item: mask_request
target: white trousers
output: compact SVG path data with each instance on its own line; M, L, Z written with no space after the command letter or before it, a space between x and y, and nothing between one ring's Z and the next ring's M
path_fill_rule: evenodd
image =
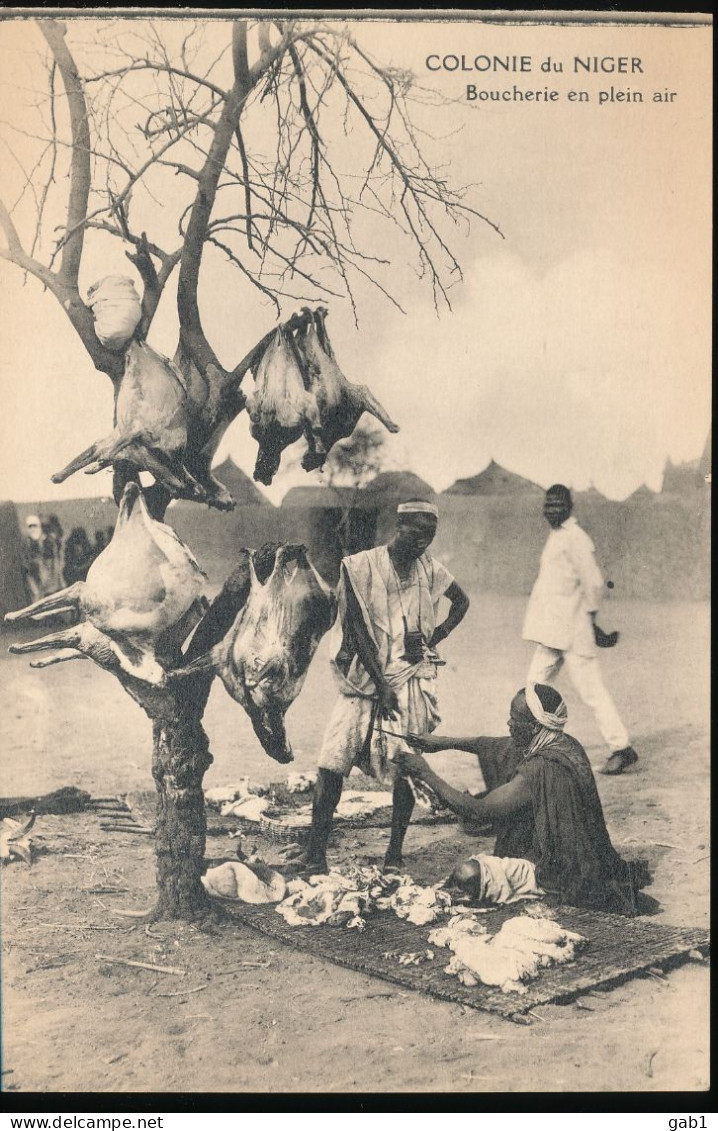
M551 684L565 662L567 671L576 690L583 701L593 711L602 736L612 752L626 748L629 744L629 737L610 695L603 682L598 656L582 656L570 651L564 652L538 644L529 666L526 682Z

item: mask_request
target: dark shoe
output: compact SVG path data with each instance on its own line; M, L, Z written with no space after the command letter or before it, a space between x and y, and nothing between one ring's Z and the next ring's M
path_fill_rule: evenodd
M633 747L629 746L611 754L604 766L600 771L603 775L613 776L621 774L629 767L635 764L638 760L638 756Z
M595 623L593 628L596 645L600 648L612 648L617 644L619 637L618 631L614 631L610 633L606 633Z

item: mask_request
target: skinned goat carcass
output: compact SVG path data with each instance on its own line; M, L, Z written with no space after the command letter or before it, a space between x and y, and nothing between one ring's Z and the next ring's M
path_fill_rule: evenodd
M159 660L172 657L204 611L202 596L206 576L184 544L170 527L150 517L139 485L130 482L124 489L113 537L104 551L94 560L86 579L5 617L7 621L38 619L65 612L79 611L82 623L33 641L11 646L10 651L19 654L55 649L63 650L59 654L34 666L44 666L85 655L109 670L122 668L127 674L157 685L164 683L165 671Z
M193 406L186 381L177 366L144 343L132 341L125 351L125 365L123 375L116 388L114 429L108 436L95 442L51 478L53 482L60 483L79 470L86 468L86 474L94 474L118 460L140 471L147 471L175 497L179 495L202 501L208 496L205 488L194 478L185 463L189 424Z
M331 626L336 615L336 597L315 570L301 545L284 545L277 548L273 569L264 584L259 581L249 552L245 551L250 580L249 595L226 636L208 652L175 672L175 678L201 670L217 672L230 696L243 706L266 753L276 761L286 763L294 760L283 717L302 689L309 665L321 638Z
M302 372L295 354L291 337L280 325L258 364L254 375L255 385L254 392L247 397L247 410L250 416L252 437L260 444L254 471L254 479L269 486L280 464L281 455L285 448L300 438L306 429L308 416L316 412L312 397L306 389Z
M372 413L391 433L399 432L399 426L394 423L366 385L357 385L348 381L337 365L324 322L326 311L320 307L297 334L297 345L305 363L306 377L311 398L306 435L309 448L302 460L302 467L308 471L322 467L333 445L351 435L364 412Z

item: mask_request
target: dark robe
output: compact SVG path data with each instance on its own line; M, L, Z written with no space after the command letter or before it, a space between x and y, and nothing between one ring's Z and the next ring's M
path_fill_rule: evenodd
M509 739L486 739L486 748L477 754L488 788L494 789L521 773L531 791L531 803L496 827L498 835L494 851L495 856L526 858L535 864L538 883L549 893L556 895L562 902L630 915L637 914L636 892L652 881L643 861L624 861L614 849L608 833L592 769L582 746L568 734L557 734L555 741L526 757Z

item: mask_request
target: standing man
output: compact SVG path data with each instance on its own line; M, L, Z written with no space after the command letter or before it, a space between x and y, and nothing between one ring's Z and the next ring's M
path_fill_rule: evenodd
M570 489L559 484L550 487L546 493L543 512L551 530L541 557L539 573L530 597L523 628L523 638L537 643L526 679L527 684L550 684L564 663L575 687L583 701L593 710L599 729L611 752L601 772L610 775L620 774L639 759L630 743L628 735L602 679L597 649L595 620L603 591L603 577L595 559L595 545L572 515L573 504Z
M32 514L26 518L26 535L23 541L23 574L29 602L33 603L41 597L45 595L42 584L40 568L42 559L43 541L43 535L42 524L39 516Z
M424 734L434 730L440 720L437 708L436 687L437 664L441 663L435 650L463 618L470 604L467 596L447 570L427 552L437 530L438 512L433 504L415 499L398 506L395 533L388 544L344 558L339 585L339 615L332 642L332 663L339 682L339 696L327 726L319 758L309 843L301 865L307 871L326 872L326 850L345 777L355 765L394 790L391 837L384 864L387 870L401 867L403 842L415 801L410 781L400 776L393 760L400 751L409 749L403 737L408 731ZM446 620L437 624L438 605L443 596L451 603Z

